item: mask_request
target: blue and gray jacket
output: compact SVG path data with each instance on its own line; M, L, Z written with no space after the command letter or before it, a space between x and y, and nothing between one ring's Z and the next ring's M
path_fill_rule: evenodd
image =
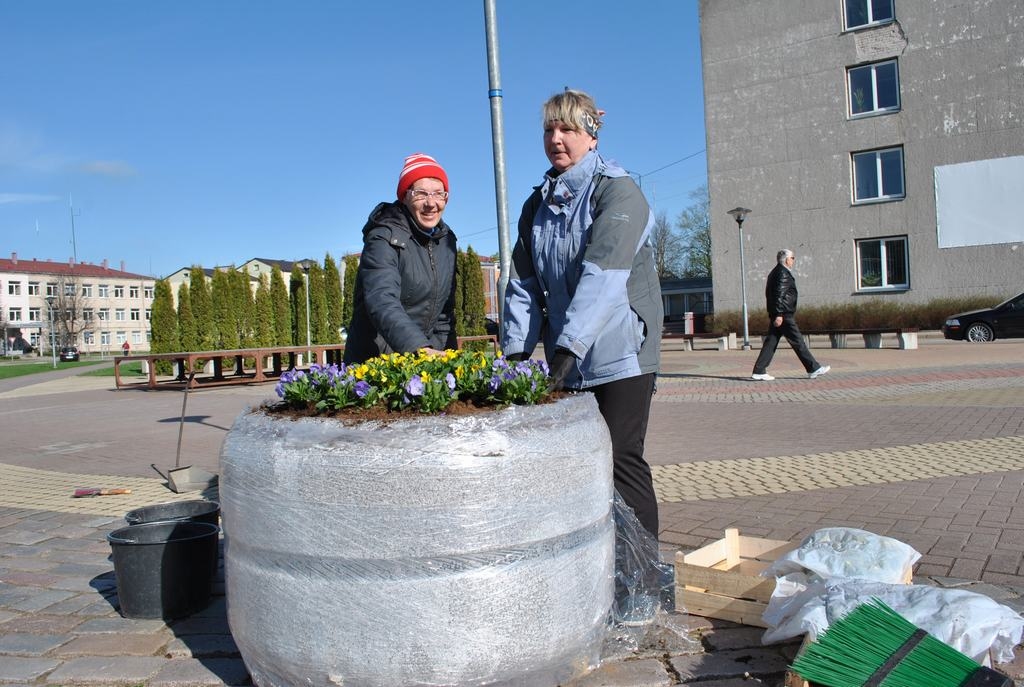
M504 354L531 353L541 340L549 363L557 347L571 351L577 359L577 369L565 380L569 388L584 388L658 371L663 307L650 237L654 222L653 214L641 191L622 167L604 159L594 150L561 175L551 169L524 205L518 227L518 239L512 253L512 268L505 296L502 341Z

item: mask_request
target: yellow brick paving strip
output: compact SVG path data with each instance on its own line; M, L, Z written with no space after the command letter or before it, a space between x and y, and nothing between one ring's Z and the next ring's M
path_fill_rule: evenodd
M652 466L658 502L679 502L797 492L806 490L898 482L952 476L1024 470L1024 437L997 438L924 444L875 449L749 459L737 459Z
M0 508L19 508L57 512L122 517L126 511L144 506L167 502L197 499L207 496L216 497L210 490L202 493L197 491L177 494L170 490L162 479L133 477L86 475L43 470L0 464ZM72 498L75 488L128 488L132 490L132 494Z

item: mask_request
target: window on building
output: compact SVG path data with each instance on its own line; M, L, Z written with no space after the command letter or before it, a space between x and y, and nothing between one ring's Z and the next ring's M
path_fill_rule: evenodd
M92 297L93 293L93 284L83 284L81 288L81 295L84 297Z
M135 299L139 297L140 290L138 286L129 286L129 297Z
M858 291L886 290L900 290L909 288L909 267L907 238L902 236L877 239L865 239L857 242L858 270Z
M28 295L33 295L37 296L40 295L40 282L28 282Z
M130 321L140 321L141 313L140 309L136 308L132 308L130 311Z
M848 68L847 73L849 104L850 117L886 112L898 111L900 107L898 70L896 60L883 62Z
M144 289L144 297L147 299L152 299L154 296L154 287L146 286Z
M64 295L69 296L74 296L75 292L75 284L72 282L64 284Z
M87 322L92 321L94 317L94 312L92 308L83 308L82 313L82 319Z
M22 309L19 307L8 308L8 322L18 322L22 320Z
M98 320L103 321L109 321L109 308L100 308L98 312Z
M115 321L126 321L126 310L123 308L119 308L115 310Z
M29 337L29 343L35 348L39 348L40 336L37 331L31 331Z
M116 341L118 345L125 343L127 340L127 333L124 331L116 331Z
M114 285L114 298L124 298L124 285Z
M83 334L83 343L91 346L94 342L94 336L93 332L89 331L85 331Z
M146 321L150 321L151 319L151 309L146 307L145 312L145 317Z
M108 331L101 331L100 334L100 344L109 346L111 341L110 332Z
M894 17L893 0L843 0L846 29L848 30L892 21Z
M109 297L109 285L101 284L98 287L98 297L105 298Z
M46 296L52 296L56 297L58 294L58 284L55 282L48 282L46 285Z
M14 295L16 296L21 295L21 281L8 281L8 295Z
M35 322L41 322L41 307L29 307L29 320Z
M853 153L852 160L854 183L854 203L900 199L905 196L904 185L903 147L885 149Z
M142 333L138 331L132 331L132 344L140 344L142 341Z

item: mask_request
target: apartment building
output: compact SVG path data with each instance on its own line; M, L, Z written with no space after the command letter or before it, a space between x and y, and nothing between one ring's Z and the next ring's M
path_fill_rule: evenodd
M1024 6L1020 0L967 0L959 3L912 0L700 0L700 10L715 303L717 310L740 310L741 284L745 283L752 313L760 312L764 279L781 248L794 250L801 303L821 305L873 298L917 304L941 297L980 295L1009 296L1024 290L1024 225L1014 204L1024 187ZM752 210L740 226L727 212L737 206Z
M112 269L105 260L100 264L70 261L62 262L35 259L23 260L13 253L9 259L0 259L0 310L4 331L3 352L20 352L27 349L49 355L51 347L76 346L84 353L120 353L126 341L133 352L149 351L151 310L156 280L150 277L125 271L123 261L119 269Z

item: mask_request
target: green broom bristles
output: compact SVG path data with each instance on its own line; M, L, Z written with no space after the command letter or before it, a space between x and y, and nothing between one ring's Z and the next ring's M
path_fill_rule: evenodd
M880 687L967 687L971 685L1012 685L1012 681L996 672L982 667L965 655L918 628L876 598L861 605L834 623L794 661L792 669L807 680L828 687L861 687L868 684Z

